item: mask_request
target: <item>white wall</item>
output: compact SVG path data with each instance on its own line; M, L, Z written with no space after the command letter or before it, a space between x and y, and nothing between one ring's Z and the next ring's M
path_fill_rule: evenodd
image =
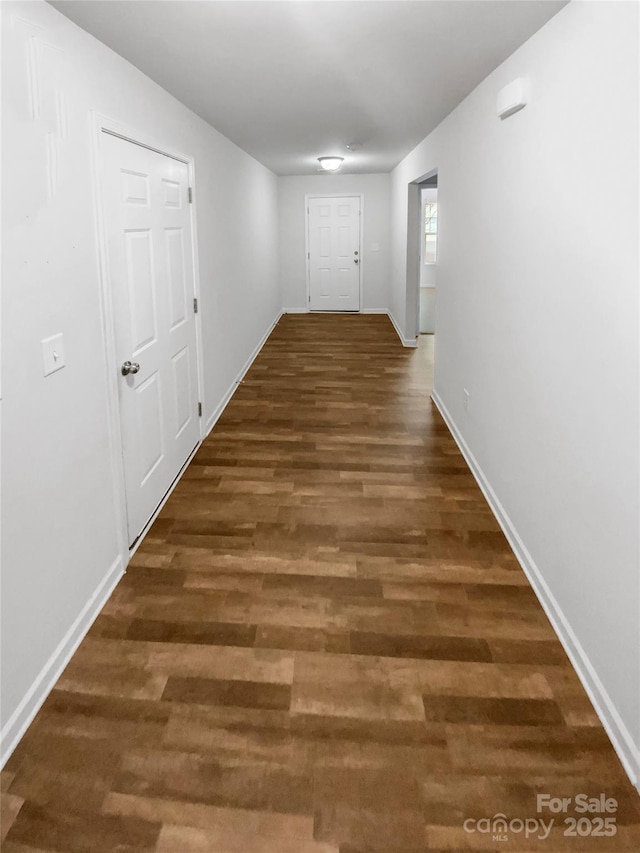
M278 178L279 220L279 266L284 310L308 310L307 298L305 242L306 217L305 212L305 195L363 194L363 229L362 266L363 286L361 311L386 311L388 307L388 292L390 233L390 174L358 175L334 174L306 176L282 177Z
M393 173L393 232L391 304L396 317L403 318L407 336L415 331L416 294L407 293L407 184L437 168L439 213L438 318L435 384L437 399L489 490L516 547L558 625L632 775L638 776L640 748L638 297L638 7L634 3L570 3L478 87ZM495 115L496 93L519 75L531 78L532 96L525 109L502 122ZM463 408L463 387L471 393L468 413Z
M99 111L137 129L142 136L194 156L205 377L204 415L209 420L282 305L277 276L277 196L275 176L205 123L132 66L44 3L1 3L3 20L2 101L4 393L2 464L2 716L7 750L55 671L46 669L59 642L58 661L73 644L72 626L103 582L112 583L122 569L107 410L107 373L102 324L90 148L90 111ZM61 330L65 334L67 366L47 379L43 377L40 340ZM29 85L29 55L37 57L32 69L39 88L39 116L34 118ZM66 105L66 128L61 123L56 90ZM57 156L57 168L48 166L47 138Z
M436 270L437 264L433 263L426 264L422 263L420 286L423 288L436 288Z
M435 333L436 313L436 291L435 287L421 286L419 297L419 332L432 334Z

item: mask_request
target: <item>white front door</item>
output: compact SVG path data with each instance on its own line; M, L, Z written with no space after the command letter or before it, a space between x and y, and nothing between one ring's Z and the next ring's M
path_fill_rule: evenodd
M110 367L117 373L129 540L135 542L199 440L196 331L194 312L194 278L187 164L103 132L103 188L105 233L108 241L107 260L115 328L116 361Z
M337 197L333 198L309 198L308 203L308 229L310 298L309 304L310 310L344 311L358 311L360 307L360 197Z

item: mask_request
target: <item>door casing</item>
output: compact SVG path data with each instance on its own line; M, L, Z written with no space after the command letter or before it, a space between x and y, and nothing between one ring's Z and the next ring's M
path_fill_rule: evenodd
M104 216L102 185L102 140L105 133L174 159L188 165L189 185L194 189L190 212L191 224L191 247L194 275L194 292L200 306L200 281L197 245L195 175L194 158L160 141L152 139L149 135L101 113L93 112L91 116L91 151L95 222L99 269L101 321L103 334L104 366L106 373L108 428L113 488L113 498L116 515L118 543L121 558L125 567L143 540L145 534L166 502L185 469L201 445L204 435L204 418L200 418L198 443L177 475L175 480L133 546L129 549L123 451L120 424L120 408L118 390L118 377L112 366L116 363L116 344L115 321L108 268L107 231ZM204 399L201 312L195 314L197 387L200 402Z
M360 252L359 256L360 262L358 266L359 280L359 307L357 312L347 312L350 313L363 313L363 286L364 276L363 272L364 260L363 222L364 220L364 197L363 193L346 192L341 193L328 193L322 194L318 193L306 194L304 203L305 229L305 248L307 311L310 311L310 260L309 256L310 248L309 215L309 202L311 199L334 198L360 198L359 234Z

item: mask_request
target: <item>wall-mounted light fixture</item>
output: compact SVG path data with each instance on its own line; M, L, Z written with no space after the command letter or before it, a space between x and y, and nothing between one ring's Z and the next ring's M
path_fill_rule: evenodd
M340 169L345 158L340 157L330 156L318 157L318 161L323 170L334 172Z

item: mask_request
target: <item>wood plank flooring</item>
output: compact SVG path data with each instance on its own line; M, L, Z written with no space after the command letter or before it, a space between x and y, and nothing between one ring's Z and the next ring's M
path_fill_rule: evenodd
M433 339L421 337L418 350L404 350L386 316L302 315L282 319L133 559L124 577L2 773L4 850L8 853L405 853L466 850L623 851L640 849L640 804L572 668L430 397ZM536 793L567 797L604 794L618 800L616 837L565 837L564 815L537 814ZM546 840L511 829L505 842L463 824L498 813L513 819L556 818Z

